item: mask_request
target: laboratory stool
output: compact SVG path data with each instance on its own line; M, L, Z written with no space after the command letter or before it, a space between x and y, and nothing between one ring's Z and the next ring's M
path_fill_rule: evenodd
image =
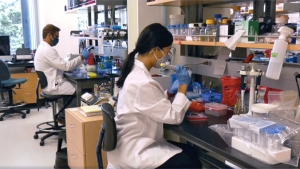
M101 107L103 119L102 128L99 134L99 137L96 149L96 153L98 166L98 169L102 169L104 168L103 165L101 149L103 148L104 152L105 150L106 152L114 150L116 148L117 140L117 133L116 126L114 118L115 117L114 108L108 103L103 103ZM103 143L103 147L102 146Z
M74 98L73 96L69 95L49 95L43 92L42 91L40 95L44 98L44 99L47 103L48 102L52 104L52 109L53 121L44 122L37 125L37 127L38 131L35 132L34 139L38 139L39 138L38 134L47 133L41 138L40 145L40 146L44 146L44 140L54 135L58 135L60 132L64 132L65 130L65 126L61 125L63 126L58 125L58 122L56 121L58 114L65 110L65 108L69 105L72 100L73 99L69 99L66 104L65 103L61 110L57 113L57 104L58 100L65 97ZM47 81L46 77L44 73L40 71L36 71L38 77L37 87L38 89L40 84L42 89L43 89L47 87ZM41 126L47 126L46 128L42 128Z
M58 142L56 156L55 162L54 169L69 169L68 162L67 152L67 148L62 148L62 143L65 139L66 141L66 132L61 132L60 134L59 132L58 138Z

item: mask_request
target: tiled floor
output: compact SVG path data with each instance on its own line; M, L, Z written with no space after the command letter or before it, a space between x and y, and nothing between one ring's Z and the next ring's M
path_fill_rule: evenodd
M55 161L55 155L57 147L57 136L53 136L47 139L44 146L40 146L40 139L34 139L33 137L36 130L36 125L42 122L51 121L52 117L52 107L47 108L47 109L43 107L39 112L36 108L31 108L31 112L24 120L18 114L5 117L4 121L0 121L0 169L53 169ZM41 134L39 138L44 135Z

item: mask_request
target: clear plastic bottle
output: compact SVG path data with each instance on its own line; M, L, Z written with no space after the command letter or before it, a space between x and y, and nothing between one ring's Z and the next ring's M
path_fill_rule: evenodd
M222 23L222 15L220 14L215 14L214 17L214 24L216 31L216 39L217 43L219 40L220 30L220 26Z
M234 6L233 9L234 12L231 18L231 21L234 22L245 21L245 19L241 14L240 9L242 8L239 6Z
M214 20L206 20L207 28L206 26L205 34L208 35L215 35L213 36L207 36L206 39L207 42L215 42L216 40L216 36L215 38L216 34L216 30L214 24Z
M199 34L200 36L200 31L199 24L194 24L194 28L192 29L192 33L193 40L194 41L200 41L200 37ZM193 35L197 35L195 36L193 36Z
M253 10L249 10L249 14L246 19L246 21L252 21L253 19Z
M222 14L214 14L214 23L215 27L216 25L220 25L222 22Z
M285 24L285 19L283 18L276 18L275 23L277 24L275 25L274 25L272 29L272 33L278 34L279 36L278 29L279 31L280 27L285 26L286 22Z
M202 26L201 30L200 28L200 41L206 41L206 36L201 36L201 35L205 35L206 33L205 32L207 25L206 23L203 23Z

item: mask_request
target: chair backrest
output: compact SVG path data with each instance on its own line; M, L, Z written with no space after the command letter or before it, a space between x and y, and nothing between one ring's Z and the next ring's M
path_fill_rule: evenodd
M103 141L103 150L106 151L111 151L115 149L117 142L117 135L116 124L114 118L115 116L114 109L111 104L107 103L103 103L101 107L102 111L103 121L102 128L105 128L105 131Z
M99 139L96 148L96 154L98 166L98 169L103 169L103 163L101 150L103 149L105 151L111 151L115 149L117 142L117 135L116 126L114 118L115 116L113 107L108 103L103 103L101 106L103 119L102 128L99 134Z
M47 87L48 83L47 84L47 79L44 73L45 72L40 71L36 71L37 75L38 75L39 81L41 85L42 90L43 89Z
M0 81L4 81L5 80L10 79L10 72L8 67L6 63L7 62L4 62L1 58L0 61Z

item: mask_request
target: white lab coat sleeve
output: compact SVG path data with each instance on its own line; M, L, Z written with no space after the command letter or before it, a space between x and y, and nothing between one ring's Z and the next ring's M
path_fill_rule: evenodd
M191 103L184 94L178 92L174 99L173 103L172 103L164 96L164 92L161 91L155 86L150 83L145 83L138 89L136 97L134 100L134 108L137 109L140 113L149 117L158 122L169 124L180 124L183 120L185 114Z
M46 57L45 57L48 63L55 68L61 70L65 71L69 71L73 70L78 67L79 67L82 62L82 61L81 57L79 57L75 58L70 61L66 61L58 55L57 51L55 49L51 48L46 52Z

